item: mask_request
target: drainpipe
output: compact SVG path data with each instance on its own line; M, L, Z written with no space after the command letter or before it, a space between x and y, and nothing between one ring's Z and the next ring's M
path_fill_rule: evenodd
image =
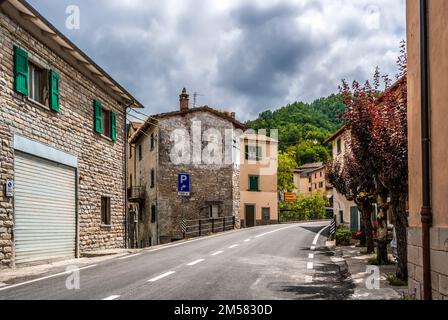
M128 175L128 161L127 150L128 142L127 135L128 137L127 119L126 114L127 116L128 109L130 109L134 103L133 99L125 108L124 112L125 111L123 123L123 128L125 128L123 133L124 155L124 160L125 194L125 218L124 225L125 223L124 230L124 248L128 248L128 227L129 223L128 218L128 201L127 197Z
M430 135L430 100L429 93L430 89L429 76L428 38L429 16L427 0L420 0L420 46L421 68L421 132L422 154L422 206L421 211L422 233L423 261L423 300L432 300L431 274L430 255L430 228L432 224L431 193L431 178Z

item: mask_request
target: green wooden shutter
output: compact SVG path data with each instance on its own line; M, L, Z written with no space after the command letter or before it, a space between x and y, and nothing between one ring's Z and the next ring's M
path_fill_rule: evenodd
M255 147L257 148L257 160L262 160L262 147L260 146Z
M60 107L59 98L60 97L59 92L59 78L58 74L54 71L50 69L50 107L52 111L58 112L60 111Z
M97 133L101 133L103 132L102 119L102 108L101 101L97 100L94 100L94 128Z
M28 89L29 84L28 63L28 53L22 49L18 47L14 46L14 71L15 85L14 85L16 92L20 93L24 95L28 95L29 90Z
M258 185L258 176L250 176L249 179L249 187L250 191L257 191L259 190Z
M249 160L249 145L245 145L245 159L248 160Z
M113 141L117 141L116 126L116 116L115 112L111 111L110 113L111 117L111 137Z

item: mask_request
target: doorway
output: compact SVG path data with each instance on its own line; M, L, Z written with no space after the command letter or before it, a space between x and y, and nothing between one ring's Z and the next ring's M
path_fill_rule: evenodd
M256 226L255 225L255 205L245 205L245 225L247 228Z

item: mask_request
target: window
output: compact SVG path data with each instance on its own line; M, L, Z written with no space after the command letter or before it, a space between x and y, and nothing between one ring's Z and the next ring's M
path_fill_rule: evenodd
M262 159L262 150L261 146L247 145L245 147L245 159L248 160L253 160L258 161Z
M341 144L341 139L338 139L337 142L337 152L338 156L342 151Z
M315 180L317 177L317 173L315 173Z
M220 217L219 216L219 209L218 205L210 205L209 208L209 218L213 218L212 219Z
M153 205L151 207L151 223L155 223L157 218L156 215L156 207L157 206Z
M153 188L154 188L155 184L155 173L154 169L151 170L150 183L150 187Z
M323 182L319 182L319 188L323 188Z
M132 174L130 174L129 181L129 185L131 189L133 184L132 178Z
M30 62L28 66L29 82L29 97L33 100L39 103L44 105L48 105L48 72L45 70Z
M101 197L101 224L104 225L111 225L111 213L110 198L108 197Z
M138 147L139 159L140 162L142 159L142 146L141 143Z
M323 176L323 172L321 170L320 175L321 178Z
M249 191L259 191L259 176L249 176Z
M129 159L132 159L132 144L129 144Z
M311 186L310 188L309 186L309 192L313 191L312 190Z
M154 133L152 133L150 137L150 150L152 151L154 150L155 142Z
M340 223L344 224L342 223L344 223L343 214L343 210L339 210L339 213Z
M110 111L106 109L102 109L102 118L103 130L103 134L107 137L111 137L111 134Z

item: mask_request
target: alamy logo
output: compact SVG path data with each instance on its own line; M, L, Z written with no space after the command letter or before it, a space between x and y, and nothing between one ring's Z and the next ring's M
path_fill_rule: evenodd
M74 5L70 5L66 7L66 11L65 12L68 16L65 23L67 29L72 30L76 30L80 29L80 10L78 6Z
M66 279L65 283L68 290L79 290L80 288L80 271L78 267L76 266L67 266L66 271L69 275Z

